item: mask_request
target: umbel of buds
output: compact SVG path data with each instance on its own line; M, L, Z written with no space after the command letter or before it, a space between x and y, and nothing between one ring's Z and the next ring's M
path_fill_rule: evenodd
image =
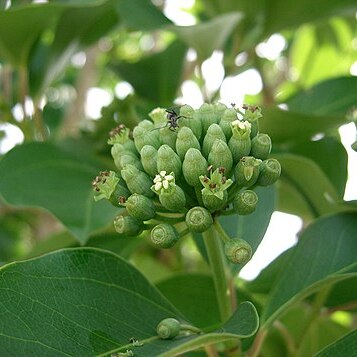
M106 199L122 210L115 219L114 226L118 233L128 236L145 235L153 245L160 248L171 248L184 236L191 232L202 233L210 229L217 221L217 216L230 214L247 215L253 213L258 205L258 197L255 191L255 187L272 185L277 181L281 173L280 163L275 159L269 157L272 149L272 142L267 134L259 132L259 122L263 117L260 107L245 105L240 109L233 106L229 109L223 103L210 104L204 103L197 111L187 105L174 109L156 108L149 114L149 118L142 121L131 131L122 123L111 131L108 142L111 146L111 152L117 171L103 171L93 182L94 196L96 201ZM231 262L243 264L250 259L252 253L249 244L239 239L226 239L224 252Z

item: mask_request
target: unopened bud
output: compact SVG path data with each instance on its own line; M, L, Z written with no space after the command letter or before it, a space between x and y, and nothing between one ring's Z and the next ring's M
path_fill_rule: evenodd
M267 159L271 151L272 145L271 138L266 134L258 134L252 139L251 144L251 149L250 156L254 156L256 158L263 160Z
M201 186L201 182L199 176L205 175L207 168L208 164L206 160L198 149L190 148L186 153L182 166L183 175L187 183L192 186L200 188Z
M139 170L133 165L126 165L122 171L121 169L121 174L127 185L127 186L131 193L136 193L144 195L148 197L153 197L154 193L151 190L151 184L152 182L149 176L145 173Z
M228 260L235 264L245 264L251 259L252 253L252 249L248 242L242 239L231 239L227 242L226 242L224 247L225 255L227 256Z
M136 236L140 234L141 234L145 227L142 221L139 220L131 216L126 216L120 215L115 218L114 223L114 227L117 233L129 236Z
M232 153L234 163L236 164L242 157L249 155L251 148L251 143L250 134L251 126L249 122L237 120L231 123L232 136L229 141L228 145Z
M149 176L153 177L156 175L157 171L157 149L150 145L145 145L141 150L140 154L141 156L141 161L143 168L148 175L149 173Z
M212 124L208 129L203 141L202 148L202 152L204 157L208 158L208 156L210 152L215 141L215 140L219 139L225 142L226 142L226 139L224 134L221 128L218 124Z
M262 186L266 186L271 185L277 181L281 174L281 166L278 160L272 158L263 161L260 167L260 172L258 180L258 184Z
M200 140L202 135L202 124L200 119L198 115L191 106L187 105L183 105L180 109L180 114L181 118L178 120L180 120L179 125L180 128L185 127L189 127L192 131L198 140Z
M137 194L133 194L128 198L124 204L129 215L138 219L138 220L145 221L152 219L156 213L155 206L152 200L145 196Z
M178 155L168 145L161 145L158 151L157 166L157 171L159 172L163 171L170 172L174 172L175 177L178 178L181 174L181 165L182 167L181 161Z
M194 148L200 150L200 145L197 138L196 137L193 133L191 129L187 127L182 127L178 132L176 144L176 151L181 160L183 160L187 151L191 148Z
M209 211L202 207L198 206L192 208L187 212L186 216L185 221L190 231L202 233L203 232L210 228L213 223L213 220L211 215Z
M240 215L247 215L252 213L255 211L258 201L258 197L256 193L254 191L250 190L245 190L245 191L238 193L235 198L233 202L233 206L235 213L239 214Z
M237 119L237 113L233 108L229 108L225 110L219 123L220 126L226 137L228 143L232 135L232 131L231 126L232 122L236 121Z
M211 104L205 103L204 102L198 110L197 109L197 114L200 119L201 120L203 133L205 133L211 125L211 124L218 123L217 117L215 113L214 106Z
M256 183L259 176L260 165L262 161L251 156L247 156L242 158L236 166L234 172L237 184L242 187L249 187Z
M165 223L157 225L151 231L150 239L152 243L156 246L160 248L170 248L176 244L176 243L179 239L179 234L175 228L172 225Z
M232 169L233 163L233 161L232 154L227 145L223 140L217 139L216 139L214 143L208 156L208 162L215 168L223 167L225 170L225 174L228 178L229 177Z

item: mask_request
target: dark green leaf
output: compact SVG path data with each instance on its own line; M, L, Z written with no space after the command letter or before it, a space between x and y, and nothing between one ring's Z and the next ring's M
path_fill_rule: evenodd
M38 207L45 208L53 214L72 232L81 243L85 243L90 233L99 228L108 224L118 211L106 202L94 203L92 189L90 183L100 169L92 166L49 144L39 143L31 143L16 147L8 153L0 162L0 192L8 203L18 207Z
M186 274L177 275L160 282L156 285L163 295L175 306L195 325L201 328L212 326L216 324L220 319L214 285L211 277L203 274Z
M321 351L314 356L316 357L347 357L345 356L353 357L357 357L357 330L354 330L340 339L334 343L328 346Z
M312 214L317 217L317 216L337 211L340 199L335 189L320 167L316 165L313 161L298 155L286 154L277 154L273 156L281 162L282 170L282 180L285 180L295 188L307 203Z
M357 99L357 77L344 77L342 78L338 78L332 79L322 82L307 90L299 93L287 101L290 110L297 113L320 115L322 116L327 115L345 115L352 107L356 105Z
M134 350L136 357L172 356L197 348L201 345L249 336L255 333L258 326L257 314L253 305L247 302L240 305L230 320L220 329L211 333L179 338L169 341L159 340L155 333L156 326L163 318L174 317L184 321L179 312L134 268L116 255L96 249L81 248L60 251L24 262L10 264L0 269L0 296L2 303L0 308L1 320L0 351L2 355L20 355L25 350L28 355L109 355L118 351ZM145 343L143 347L133 347L129 341L132 337Z
M357 242L355 238L357 235L357 227L356 223L357 215L354 213L342 213L319 219L308 227L301 236L298 244L293 250L288 261L276 282L267 302L263 316L264 323L269 324L275 319L294 302L310 294L325 285L354 276L357 272L356 258L355 253L357 250Z
M235 12L232 13L229 13L218 16L209 21L192 26L177 26L172 28L175 33L189 46L195 49L202 60L210 56L214 50L222 49L228 38L242 17L241 13Z
M295 113L297 112L284 110L274 107L266 107L264 110L264 116L260 122L260 129L261 131L270 135L273 142L277 143L296 142L303 140L309 139L315 135L321 133L325 133L332 129L336 128L345 123L346 123L346 119L344 115L329 115L319 116L311 114Z
M113 66L114 70L118 72L122 78L131 83L137 94L155 103L155 105L166 106L171 105L177 93L181 80L184 59L187 47L180 42L174 42L163 51L142 59L135 63L128 63L122 62Z
M173 23L151 2L146 0L119 0L117 3L117 7L119 15L124 23L130 28L135 30L148 31L157 29Z
M327 299L326 298L325 306L334 309L343 308L357 310L357 277L352 278L344 280L335 284L332 289Z
M339 197L343 197L345 191L345 187L347 179L347 153L341 142L335 138L331 137L326 137L317 141L307 141L294 145L289 148L289 152L306 157L314 161L318 165L333 184L338 193Z
M315 21L330 17L339 14L343 15L353 14L357 10L357 6L355 0L342 0L338 1L330 0L300 1L290 0L274 0L266 2L266 34L271 34L286 28L289 28L303 24L303 23Z

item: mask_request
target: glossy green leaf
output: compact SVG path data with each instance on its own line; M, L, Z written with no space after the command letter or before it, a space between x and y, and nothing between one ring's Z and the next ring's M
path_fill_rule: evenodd
M351 309L355 311L357 310L357 303L356 299L357 295L357 277L352 277L354 278L347 279L337 283L334 285L325 302L325 306L332 309L344 308Z
M342 213L319 219L305 230L301 236L298 245L294 248L284 269L275 283L271 292L262 317L265 325L269 325L294 302L299 300L315 291L325 285L351 277L356 276L357 272L357 265L356 260L357 242L355 238L357 235L357 215L354 213Z
M274 0L266 2L266 34L274 33L286 28L290 28L308 22L316 21L339 14L352 14L357 10L357 6L355 0L342 0L338 1L330 0L300 1L290 0Z
M234 12L217 16L209 21L192 26L177 26L172 28L179 38L197 51L198 55L202 60L210 56L214 50L222 49L229 36L242 18L242 13Z
M347 153L342 143L334 137L326 137L316 141L305 141L292 146L289 148L289 152L291 153L300 155L310 159L321 168L324 173L329 179L338 193L339 197L343 198L347 179ZM331 160L332 156L334 160Z
M317 134L324 133L338 127L346 122L346 119L344 115L328 115L320 116L312 114L305 114L287 110L283 110L276 107L266 107L264 110L264 116L260 122L260 131L266 133L271 136L273 143L297 142L303 140L309 139Z
M187 48L181 42L175 41L163 51L144 58L135 63L130 63L122 62L114 65L113 68L119 75L133 86L137 94L155 103L156 106L170 106L176 95L181 82L181 77L183 68L183 64Z
M212 326L220 320L218 307L214 285L211 277L207 275L194 273L188 274L186 273L173 276L156 284L157 287L166 298L175 306L196 326L202 328Z
M8 203L17 207L40 207L49 211L59 219L74 235L81 243L85 243L91 233L97 229L109 224L114 217L118 213L118 209L113 207L107 202L94 202L91 181L99 171L98 167L90 165L84 160L79 159L50 144L40 143L31 143L16 147L8 153L0 162L0 193Z
M317 216L337 211L340 199L334 187L318 165L311 160L308 159L301 156L289 154L277 154L273 156L281 162L282 170L281 180L286 181L295 188L306 202L312 214L317 217Z
M351 357L356 356L357 346L357 330L354 330L340 339L335 342L336 343L331 344L325 348L315 355L315 357L342 357L349 356Z
M116 2L119 15L124 23L131 29L145 31L155 30L171 24L173 23L151 2L146 0L120 0Z
M287 101L290 110L299 113L319 115L344 115L357 103L357 77L345 77L341 78L337 78L324 81L309 89L299 93Z
M138 357L173 356L177 353L194 349L205 343L210 343L250 336L256 331L258 324L256 312L252 303L242 303L230 320L221 328L211 333L180 338L169 341L159 340L155 333L156 326L163 318L174 317L184 321L182 315L132 266L117 256L105 251L89 248L61 250L60 251L24 262L10 264L0 269L0 296L2 303L0 308L1 320L0 351L2 355L25 353L29 355L94 355L103 356L132 349ZM135 347L128 341L133 337L145 343L143 347Z

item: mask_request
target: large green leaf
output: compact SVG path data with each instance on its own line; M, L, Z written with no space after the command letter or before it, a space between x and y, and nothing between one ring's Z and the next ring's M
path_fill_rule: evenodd
M315 355L315 357L347 357L345 356L354 357L357 355L356 350L357 352L357 330L354 330L340 339L334 343L328 346Z
M212 278L210 276L202 274L184 273L169 278L160 282L156 285L163 295L177 307L192 323L201 328L212 326L216 324L220 320L218 306ZM200 301L200 303L192 303L195 301ZM208 310L210 313L206 314Z
M323 116L326 115L343 115L357 103L357 77L344 77L342 78L337 78L324 81L309 89L299 93L287 101L290 110L300 113L319 115Z
M240 20L241 20L242 16L239 12L232 12L234 13L229 13L218 16L209 21L192 26L177 26L172 28L175 33L189 46L195 49L202 60L210 56L214 50L222 49L225 43Z
M312 160L318 165L333 184L341 199L344 195L347 178L347 152L340 140L333 137L326 137L317 141L306 141L293 145L289 148L289 152L303 156ZM334 160L330 160L333 156Z
M320 116L313 114L298 113L294 111L280 109L276 107L266 107L264 110L264 116L260 122L260 130L270 135L274 143L296 142L309 139L314 135L327 132L347 122L344 115L326 115Z
M2 302L0 307L1 319L0 351L2 355L47 355L55 356L66 355L109 355L118 351L135 350L135 356L149 357L154 356L173 356L180 352L194 349L204 344L250 336L256 331L258 323L256 312L252 304L242 303L230 320L220 329L214 332L190 337L177 338L171 341L163 341L158 339L155 332L156 326L163 318L174 317L184 321L183 316L132 266L114 254L102 250L82 248L58 251L29 261L10 264L0 269L0 298ZM144 346L135 348L129 341L132 337L143 342Z
M341 1L329 0L301 1L288 0L271 0L266 2L266 12L265 33L268 34L274 33L286 28L290 28L308 22L316 21L339 14L344 15L352 15L357 9L357 3L353 0L339 0Z
M144 0L118 0L117 5L118 12L122 20L129 28L142 31L146 31L155 30L171 24L173 23L150 1Z
M357 213L341 213L335 215L319 219L305 230L301 236L298 244L290 253L288 261L274 285L274 287L269 296L262 318L265 325L269 324L283 312L294 302L310 294L325 285L351 277L356 276L357 272L357 265L356 260L357 242L355 238L357 235Z
M317 216L337 211L340 198L334 187L319 166L311 160L301 156L290 154L277 154L273 156L278 159L282 167L282 181L285 181L293 187L302 197L306 202L312 214L317 217ZM285 197L281 197L282 201Z
M163 51L144 58L135 63L122 62L114 65L114 70L118 72L121 77L131 83L137 94L151 101L156 105L165 106L171 105L177 93L181 80L184 59L187 47L178 41L175 41Z
M40 143L31 143L16 147L8 153L0 162L0 193L9 204L19 207L40 207L46 209L56 216L75 236L83 244L92 232L108 224L118 211L107 202L94 203L92 189L90 183L100 168L88 164L85 160L80 160L58 148L50 144Z

